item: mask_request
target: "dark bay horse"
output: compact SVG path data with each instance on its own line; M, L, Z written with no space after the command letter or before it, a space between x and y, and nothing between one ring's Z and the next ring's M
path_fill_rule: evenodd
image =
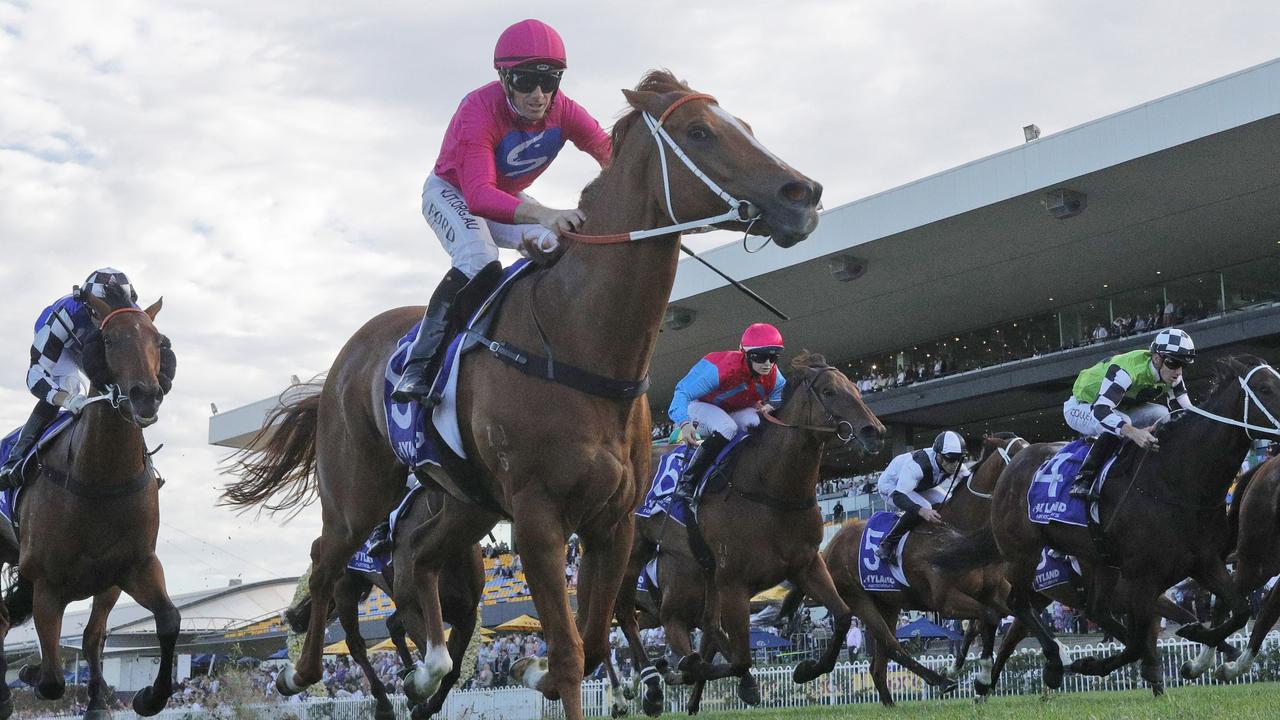
M453 628L446 645L454 668L443 678L434 694L428 698L416 697L410 684L405 686L412 706L422 706L421 710L414 708L415 717L430 717L442 708L448 693L457 682L462 670L461 661L473 635L485 581L480 544L474 544L446 565L442 571L440 599L442 616ZM394 601L397 594L395 566L413 560L412 550L405 541L395 545L391 564L382 573L359 571L348 567L335 587L330 617L336 615L342 626L352 658L363 670L376 703L375 720L394 720L396 714L386 688L369 661L366 643L360 632L357 608L376 586ZM397 521L393 540L407 538L411 530L427 520L442 508L443 492L424 488ZM401 617L401 609L397 609L385 622L404 668L412 668L414 663L405 639L406 633ZM307 632L312 610L312 599L308 596L286 611L286 618L295 633Z
M834 438L847 442L856 438L869 451L879 449L883 427L863 401L855 385L817 353L805 353L792 360L793 372L774 422L764 422L754 437L739 449L725 488L705 494L698 505L699 526L715 565L709 580L704 573L674 575L663 589L662 616L669 642L682 657L678 668L697 679L739 676L738 694L747 704L759 703L759 689L750 672L749 603L752 596L787 579L823 603L835 619L835 636L844 637L852 617L837 593L818 550L823 533L822 515L815 499L822 448ZM639 670L650 666L638 639L633 600L636 577L660 544L659 572L665 559L691 553L684 527L658 516L646 519L633 547L617 609L618 620L630 644ZM728 664L711 666L690 650L688 635L692 615L687 607L668 608L674 603L690 602L701 595L706 611L698 623L728 660ZM647 679L645 711L650 711L656 680ZM797 669L797 681L812 680Z
M420 695L430 695L452 665L445 648L437 593L438 575L445 560L478 541L503 515L509 516L548 645L549 670L524 675L547 699L561 699L568 719L582 718L580 687L585 668L597 667L608 654L608 630L631 543L634 510L649 474L649 407L644 396L603 397L525 373L480 353L462 363L457 404L463 447L483 493L492 498L498 511L456 500L411 535L417 561L398 570L418 592L397 594L409 631L427 638L413 681ZM491 331L492 338L554 355L558 367L569 365L638 388L647 372L676 271L680 234L670 219L706 218L722 227L747 227L730 220L760 215L749 228L789 248L815 229L821 187L767 151L743 123L666 72L651 72L625 97L633 110L614 125L612 163L583 192L584 236L574 235L554 264L513 285ZM297 400L278 429L292 442L261 461L224 495L229 505L245 508L265 502L280 490L287 495L270 507L299 507L318 484L324 531L311 547L313 616L298 668L287 668L278 676L277 689L294 694L321 678L322 630L334 586L346 561L398 499L406 470L390 450L382 407L384 369L397 341L422 314L419 306L383 312L357 331L337 357L318 396ZM577 625L573 622L564 577L564 546L571 531L583 540ZM659 229L650 239L626 243L628 230ZM676 161L700 168L698 176Z
M101 665L108 617L122 590L155 615L161 660L155 683L134 695L133 706L138 715L151 716L163 709L173 691L172 669L181 616L167 595L163 569L155 553L159 523L158 478L148 457L142 429L156 423L165 388L172 378L173 364L162 373L162 355L172 357L167 340L153 325L163 301L140 311L117 286L109 286L105 300L90 295L87 300L99 329L86 341L82 356L95 400L85 407L76 423L43 449L25 472L26 481L19 505L20 544L14 544L12 533L5 533L0 558L6 564L17 565L21 578L8 594L0 623L0 638L12 625L24 622L27 609L34 618L41 651L40 667L24 666L19 675L43 699L61 699L65 689L60 653L63 613L70 602L93 597L92 609L83 634L83 649L89 668L87 718L108 718ZM9 688L0 683L0 718L8 718L13 708ZM6 667L0 645L0 679Z
M1212 628L1185 626L1179 634L1212 647L1220 645L1232 624L1249 611L1244 599L1235 589L1223 563L1221 547L1226 537L1225 494L1251 442L1244 425L1263 415L1280 416L1280 375L1258 358L1245 356L1223 359L1215 366L1213 387L1198 414L1186 413L1159 429L1161 452L1148 453L1126 444L1100 499L1105 557L1085 527L1031 524L1027 516L1027 490L1039 465L1056 451L1057 445L1034 445L1019 454L998 480L992 510L992 528L998 552L987 552L974 542L972 562L997 562L1002 555L1011 587L1009 605L1040 643L1046 657L1044 681L1052 689L1060 686L1063 669L1059 647L1034 610L1031 584L1045 544L1077 558L1087 576L1100 577L1097 570L1113 562L1118 564L1125 588L1121 604L1126 613L1125 650L1107 658L1078 658L1070 668L1082 674L1105 675L1127 663L1141 659L1140 672L1157 696L1163 693L1163 675L1156 647L1156 598L1166 589L1189 575L1228 603L1232 613L1227 622ZM1111 589L1093 582L1089 614L1094 617ZM968 563L953 564L962 570Z

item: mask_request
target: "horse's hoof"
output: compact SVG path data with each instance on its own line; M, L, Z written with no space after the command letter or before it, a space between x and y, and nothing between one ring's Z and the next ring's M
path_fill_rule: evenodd
M1179 667L1179 673L1180 677L1186 680L1194 680L1199 677L1202 673L1196 671L1195 667L1191 661L1186 661Z
M389 700L379 700L376 704L374 715L375 720L396 720L397 716L394 707Z
M1159 697L1163 696L1164 692L1164 685L1163 681L1158 683L1152 683L1151 687L1154 697Z
M298 694L305 690L305 686L299 684L296 677L296 672L292 664L286 664L279 672L276 677L275 685L278 693L284 696L290 696Z
M698 714L700 707L700 703L695 703L691 702L687 707L687 712L689 716L695 716Z
M660 686L657 682L650 684L646 684L646 689L642 701L642 709L645 715L651 717L658 717L662 713L664 701L664 695Z
M19 671L18 676L21 681L28 686L35 687L39 681L39 667L34 665L24 665Z
M635 699L636 695L635 689L629 684L627 684L622 686L622 694L624 699L628 701L632 701Z
M748 674L741 679L737 689L737 693L742 702L750 706L757 706L761 701L761 696L758 683L752 675Z
M806 683L812 681L820 675L817 663L812 659L805 659L796 666L793 672L793 681L800 684Z
M0 720L7 720L13 714L14 708L14 704L11 696L0 703Z
M1046 688L1053 690L1059 690L1062 685L1063 676L1064 672L1062 666L1046 666L1043 671L1042 676L1042 680Z
M98 708L96 709L87 710L83 716L83 720L111 720L111 712L103 708Z
M693 652L679 659L676 665L676 670L682 673L688 682L703 677L702 672L704 664L698 652Z
M43 700L58 700L62 698L65 693L65 684L60 677L57 681L37 684L34 689L34 693L37 698Z
M670 663L666 657L662 657L653 661L652 667L660 673L665 674L669 668Z
M959 687L959 683L956 679L952 678L943 677L943 681L935 687L939 695L948 695L956 691Z
M975 704L985 704L989 700L989 696L986 694L975 695L974 700Z
M161 697L154 691L152 686L147 686L134 695L132 705L135 713L140 716L147 717L153 716L159 713L164 708L167 703L167 697Z
M982 682L975 679L973 683L974 690L978 697L974 699L983 698L989 694L992 689L991 685Z

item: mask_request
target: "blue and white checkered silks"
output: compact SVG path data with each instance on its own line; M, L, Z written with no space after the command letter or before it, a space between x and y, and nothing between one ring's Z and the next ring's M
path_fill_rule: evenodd
M1170 356L1186 360L1191 360L1195 358L1195 346L1189 335L1185 332L1176 328L1168 328L1160 331L1152 342L1150 348L1153 353Z
M83 286L83 290L99 298L105 298L107 285L114 285L122 287L132 302L137 303L137 293L124 273L114 268L107 267L96 270L87 277Z

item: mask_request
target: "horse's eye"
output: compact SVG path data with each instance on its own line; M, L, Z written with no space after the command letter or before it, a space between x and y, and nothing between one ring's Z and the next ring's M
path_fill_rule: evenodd
M830 397L836 395L835 391L830 388L827 388L822 391L823 396Z
M711 138L711 133L709 129L702 125L695 125L690 127L687 134L690 139L700 141L704 141Z

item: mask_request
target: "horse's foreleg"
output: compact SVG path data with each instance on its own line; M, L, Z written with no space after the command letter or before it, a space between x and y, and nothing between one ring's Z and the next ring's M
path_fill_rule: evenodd
M1263 599L1251 632L1249 645L1236 660L1225 663L1215 672L1215 676L1220 682L1233 680L1248 670L1260 652L1265 639L1280 617L1280 582L1269 590Z
M895 628L899 611L897 607L880 607L864 594L857 594L850 597L852 611L862 620L867 631L876 641L877 650L920 677L927 683L946 692L952 692L957 685L955 680L947 678L918 662L902 647L895 635Z
M700 709L700 704L707 680L703 677L695 681L691 690L686 708L689 715L696 715ZM699 644L699 655L709 660L714 657L715 647L712 633L704 631Z
M82 636L82 647L88 666L88 699L85 717L91 720L110 717L106 704L104 693L106 685L102 677L102 654L105 644L107 619L121 592L120 588L114 587L94 597L91 611Z
M4 642L11 625L10 616L4 602L0 602L0 678L7 678L8 666L5 656ZM0 720L7 720L12 714L14 709L12 696L12 692L7 682L0 682Z
M732 674L740 678L737 694L742 701L751 706L758 705L761 699L758 684L751 672L752 664L749 637L749 603L751 595L741 584L725 585L717 583L715 596L720 616L720 625L727 636L728 643L720 648L728 659Z
M1000 622L972 621L966 633L966 641L971 641L975 635L982 634L982 650L978 671L974 677L974 688L979 696L986 696L995 685L993 677L994 669L993 657L995 644L995 637ZM967 652L967 647L961 650L961 659Z
M1027 627L1020 619L1015 618L1006 633L990 673L990 685L985 691L978 689L980 695L989 694L997 685L1004 666L1015 651L1020 643L1027 635ZM994 637L995 628L992 631Z
M54 594L46 581L35 582L33 598L33 617L41 650L41 663L38 670L30 666L24 667L20 672L20 680L34 687L36 696L41 699L54 700L61 698L65 690L65 683L61 668L60 649L61 628L66 601Z
M299 694L312 684L320 680L322 675L322 654L335 585L343 573L346 562L363 541L334 528L337 523L333 520L326 520L321 536L314 541L311 548L312 567L308 585L312 603L304 643L299 655L296 668L287 665L278 673L275 684L277 691L286 696Z
M833 619L832 638L825 651L816 662L811 659L807 659L798 664L793 673L793 680L798 683L808 682L823 674L829 673L834 667L852 621L853 614L840 595L821 555L815 552L807 566L793 580L805 595L815 598L826 608Z
M157 677L152 685L139 691L133 698L133 708L139 716L150 716L162 711L173 692L172 682L176 643L180 629L181 615L168 596L163 568L158 558L153 555L122 584L123 589L141 606L153 613L156 625L161 654Z
M452 670L445 675L436 691L426 703L420 715L432 716L441 709L451 689L455 686L461 675L463 658L475 632L476 622L483 585L483 566L478 564L479 578L473 578L476 587L481 587L481 593L467 593L463 596L442 597L442 613L448 620L453 630L447 642L447 647L453 666ZM449 589L455 593L463 592L461 588L453 587Z
M1215 558L1212 562L1205 563L1200 573L1192 575L1221 602L1225 601L1229 610L1229 615L1225 621L1207 629L1203 641L1205 645L1216 647L1229 636L1246 625L1250 613L1246 595L1254 589L1261 586L1267 578L1258 577L1251 564L1243 562L1234 580L1222 563Z
M566 535L558 509L552 500L541 496L542 483L530 479L527 484L529 489L515 500L514 532L524 565L526 579L543 627L548 649L546 663L530 658L521 659L512 665L512 677L528 687L539 690L548 700L561 700L567 720L581 720L583 714L580 689L584 671L583 644L574 622L568 599L564 568ZM584 544L584 559L594 550Z
M370 686L370 691L375 700L375 708L374 717L378 720L395 720L395 711L387 695L386 689L369 660L367 650L367 645L360 631L358 616L358 605L369 590L369 586L365 580L347 573L339 582L335 590L335 602L339 619L351 657L362 670Z
M634 543L629 557L628 564L615 606L615 617L626 640L633 660L633 670L645 686L641 709L646 715L655 716L661 713L664 698L659 673L652 665L639 638L637 615L635 603L637 581L653 549L653 545L640 540Z
M616 522L601 528L592 528L582 533L584 551L580 564L578 588L579 607L578 624L584 646L584 669L593 670L602 662L608 662L609 652L608 638L615 601L619 594L623 578L626 573L635 529L635 516L624 508Z
M402 667L411 667L413 663L413 658L406 641L406 632L404 623L400 615L398 608L386 621L387 629Z
M882 704L887 707L891 707L895 705L887 680L888 653L884 643L873 641L870 668L870 673L879 698Z
M965 630L960 647L951 670L951 676L958 678L963 670L969 652L973 642L981 630L979 622L971 622ZM985 624L980 624L984 628Z

